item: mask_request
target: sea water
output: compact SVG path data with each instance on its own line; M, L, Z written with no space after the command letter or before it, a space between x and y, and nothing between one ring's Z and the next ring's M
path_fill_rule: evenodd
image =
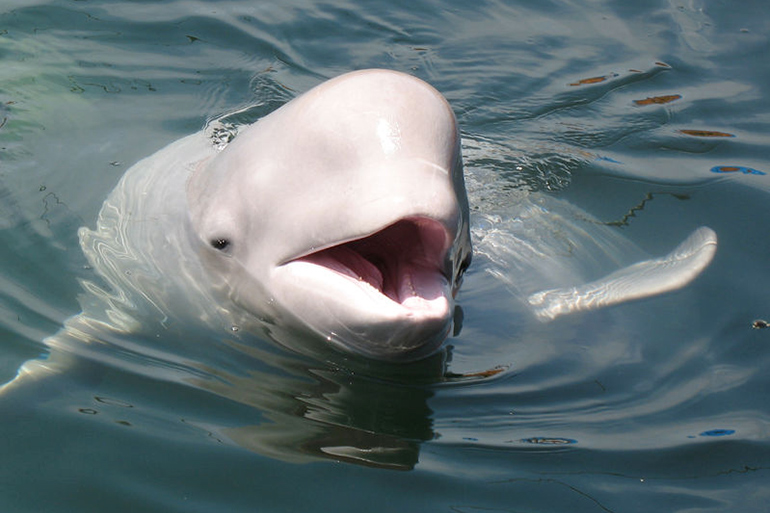
M78 511L214 512L363 511L530 512L765 511L770 500L770 377L770 332L761 321L770 319L770 158L770 69L767 65L770 19L765 2L615 1L410 2L7 0L0 10L0 283L0 382L12 380L23 361L48 354L44 341L80 310L81 282L90 272L76 240L78 226L93 226L102 201L132 163L217 119L250 123L325 79L350 70L375 67L401 70L429 81L447 97L462 129L474 231L487 234L494 215L520 216L515 204L537 197L550 204L571 205L625 237L647 255L665 254L697 226L708 225L719 235L719 248L713 265L688 288L672 294L540 324L526 317L511 287L490 286L490 259L476 258L458 299L464 311L462 329L440 356L417 365L383 369L309 360L269 345L241 346L235 339L209 338L225 350L243 355L237 372L219 367L220 385L164 380L163 361L138 361L83 363L43 385L0 398L1 512Z

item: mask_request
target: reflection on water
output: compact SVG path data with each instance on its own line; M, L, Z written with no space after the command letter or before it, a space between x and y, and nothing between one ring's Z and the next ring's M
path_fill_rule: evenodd
M223 341L226 346L241 353L238 369L195 364L197 375L181 378L186 386L192 386L201 391L260 411L259 421L247 425L237 418L185 418L185 423L207 433L208 437L221 443L233 445L273 458L294 463L303 463L327 459L396 470L410 470L418 463L420 443L433 439L431 412L426 403L432 395L430 387L409 381L392 381L360 376L348 368L324 366L272 350L260 350L253 343L247 346L235 341ZM128 395L106 401L95 395L93 408L80 408L80 413L95 414L104 404L143 407L142 397L132 398L128 388ZM433 372L433 377L426 373L422 380L437 379L435 372L442 369L442 357L421 363L413 372ZM172 422L181 414L172 399L157 414ZM90 389L90 393L100 393L98 385ZM158 372L147 372L156 379Z
M260 373L252 371L240 376L221 371L211 371L212 379L193 381L196 386L232 400L258 408L264 413L263 423L250 426L208 428L218 436L247 449L286 461L305 462L321 458L399 470L410 470L418 463L420 443L433 439L431 413L426 401L433 395L430 388L417 383L386 381L358 375L349 369L301 367L284 357L265 358L268 354L243 347L250 356L273 364L278 372ZM424 362L425 368L441 371L441 356L435 356L434 361Z

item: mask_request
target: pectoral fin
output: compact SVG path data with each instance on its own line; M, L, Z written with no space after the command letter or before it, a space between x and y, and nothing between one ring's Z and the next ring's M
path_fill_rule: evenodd
M716 251L717 245L717 237L714 231L707 227L700 227L670 253L663 257L640 262L612 273L598 280L574 287L541 291L529 296L528 301L537 316L544 320L550 320L564 314L595 309L676 290L686 285L694 279L709 265Z

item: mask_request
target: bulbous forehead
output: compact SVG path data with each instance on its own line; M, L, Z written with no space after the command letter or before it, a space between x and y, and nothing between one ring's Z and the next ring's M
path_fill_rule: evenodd
M295 143L327 142L331 140L344 141L350 154L369 155L375 154L377 158L395 156L426 159L447 167L455 154L458 141L456 122L450 107L441 94L425 82L403 73L381 70L368 70L351 73L331 80L313 89L286 106L288 117L305 120L303 133L295 132L298 139ZM312 126L307 126L308 120L312 120Z
M312 89L297 99L296 104L303 103L303 108L321 115L328 115L339 120L339 114L347 112L424 119L439 118L443 125L453 117L449 105L440 93L427 83L415 77L403 73L386 70L366 70L343 75L330 80Z
M453 114L447 103L435 89L418 79L398 72L376 70L350 73L321 84L240 132L234 141L192 178L189 188L194 205L193 221L202 230L227 231L222 227L231 226L257 248L250 259L275 262L331 240L342 240L364 235L402 217L423 216L454 225L458 223L458 204L464 212L466 203L459 157L459 138Z

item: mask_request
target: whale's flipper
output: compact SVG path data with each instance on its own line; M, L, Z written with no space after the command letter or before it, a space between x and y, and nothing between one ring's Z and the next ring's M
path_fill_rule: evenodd
M47 358L29 360L20 367L14 379L0 386L0 398L4 398L18 389L27 388L32 384L37 384L44 381L48 378L59 374L69 365L53 361Z
M537 316L544 320L550 320L564 314L594 309L667 292L683 287L699 275L710 263L716 251L717 239L715 232L707 227L700 227L670 253L663 257L640 262L612 273L598 280L574 287L541 291L529 296L528 301Z
M49 395L60 393L64 382L92 384L101 380L106 366L99 362L104 360L99 348L108 346L94 335L98 334L106 340L110 340L114 333L107 326L84 314L78 314L66 320L63 327L57 333L43 340L48 349L46 353L37 358L30 359L20 366L15 377L8 382L0 385L0 405L5 405L9 397L28 398L32 401L45 398Z

